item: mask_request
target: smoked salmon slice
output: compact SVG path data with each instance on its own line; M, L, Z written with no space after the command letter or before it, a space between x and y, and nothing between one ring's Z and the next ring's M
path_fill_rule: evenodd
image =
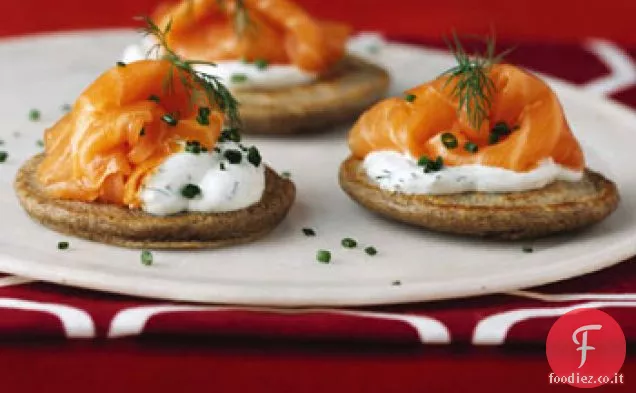
M207 125L202 125L196 120L201 107L209 104L202 99L203 95L196 86L185 87L178 73L171 70L172 64L167 61L146 60L112 68L103 74L78 97L71 111L45 132L45 156L37 172L38 179L46 192L56 198L89 202L96 201L119 204L133 208L141 206L138 193L144 178L174 152L182 149L181 144L195 139L208 149L212 149L220 134L224 119L223 113L210 109Z
M361 116L349 134L349 145L353 155L362 159L371 151L388 150L409 154L416 159L425 156L431 158L442 157L444 164L450 166L477 164L502 168L520 172L532 170L543 160L551 158L557 163L574 170L582 170L586 165L580 145L572 133L558 98L546 83L528 72L512 65L494 64L488 71L495 88L489 114L477 131L467 119L465 109L458 111L459 102L453 95L453 81L448 82L448 76L443 76L406 92L411 99L391 98L379 103ZM505 123L512 131L493 144L489 137L490 130L498 123ZM455 148L448 148L441 139L442 134L451 133L458 142ZM464 148L468 141L478 147L476 152Z
M308 72L321 73L326 71L343 57L346 42L351 30L345 25L340 23L319 21L314 19L304 10L293 2L286 0L187 0L174 5L165 3L158 7L152 18L162 29L171 23L171 30L168 40L169 45L180 55L185 58L195 58L208 61L239 60L255 61L264 60L272 64L293 64Z

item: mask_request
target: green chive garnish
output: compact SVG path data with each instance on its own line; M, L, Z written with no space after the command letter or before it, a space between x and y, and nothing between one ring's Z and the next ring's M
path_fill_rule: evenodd
M447 149L454 149L458 146L458 142L457 139L454 134L450 133L443 133L441 136L441 140L444 145Z
M534 251L534 249L532 247L528 246L524 246L522 249L523 252L526 253L533 253Z
M400 280L396 280L392 282L392 285L395 286L400 286L402 284Z
M469 152L472 153L477 153L478 151L478 145L472 142L466 142L464 146L464 149Z
M496 144L499 140L499 135L495 133L490 133L489 135L488 142L491 146L492 145Z
M263 59L258 59L254 61L254 65L255 65L257 69L262 70L268 69L269 63L267 60Z
M141 259L141 263L146 266L149 266L153 264L153 257L152 253L148 250L142 250L140 258Z
M126 67L126 63L122 62L123 61L120 61L116 62L116 65L119 67Z
M4 140L1 140L0 138L0 145L4 145Z
M152 101L156 103L160 103L160 98L156 95L153 94L148 97L148 100Z
M225 142L229 141L237 143L241 141L241 137L238 129L236 128L231 128L223 130L219 138L219 142Z
M234 83L243 83L247 81L248 79L247 75L243 74L234 74L232 75L231 76L231 82Z
M60 241L57 246L59 250L64 250L68 249L70 245L69 242L65 241Z
M405 96L405 100L412 103L413 102L416 100L417 96L413 94L408 94Z
M287 171L283 171L281 174L282 177L287 179L291 178L291 172Z
M357 242L354 239L350 238L343 238L341 242L342 246L346 248L354 248L357 246Z
M70 104L64 103L66 104L61 105L60 110L64 112L69 112L72 108Z
M489 144L495 144L500 141L501 138L508 135L512 132L509 126L504 122L497 122L493 127L489 135Z
M35 109L31 109L29 113L29 119L32 121L36 121L40 120L41 116L41 114L39 110Z
M439 156L434 160L432 160L426 156L422 156L418 161L418 166L424 167L424 172L427 173L440 171L443 167L443 160L441 156Z
M181 194L184 198L189 199L193 199L198 196L201 195L202 192L199 186L192 184L188 184L181 189Z
M0 163L4 163L7 159L8 157L8 153L5 151L0 151Z
M507 135L511 133L511 130L509 126L504 122L497 122L492 129L491 132L496 134L500 136Z
M305 236L315 236L316 234L315 230L311 228L303 228L302 231L303 232Z
M364 249L365 253L371 256L373 256L377 254L378 253L375 247L369 246Z
M211 114L210 108L204 107L200 107L198 111L198 114L196 118L197 122L201 125L206 126L210 124L209 122L209 118L210 112Z
M203 151L199 141L187 141L183 151L194 154L199 154Z
M225 171L226 169L225 165L222 161L220 164L220 169L221 171Z
M232 164L239 164L242 160L242 155L240 151L233 149L227 149L229 150L225 150L223 154L226 159Z
M331 260L331 254L329 251L325 250L319 250L316 255L316 258L318 262L323 263L329 263Z
M249 162L253 165L258 168L260 165L262 161L262 157L261 157L260 153L256 147L252 146L247 151L247 158Z
M37 142L36 140L36 145L39 147L44 147L44 143L43 140L38 140Z
M169 114L164 114L161 119L170 126L176 126L178 123L178 121L173 115Z

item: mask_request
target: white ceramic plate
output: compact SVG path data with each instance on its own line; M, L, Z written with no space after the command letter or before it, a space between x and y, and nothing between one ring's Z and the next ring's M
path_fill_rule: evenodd
M340 189L337 182L338 165L348 155L344 128L317 135L281 138L247 138L260 146L266 161L280 171L290 171L298 189L297 201L287 220L268 237L252 244L218 250L194 252L154 252L154 266L141 265L139 252L71 238L55 233L30 220L19 206L11 186L20 163L41 149L36 144L45 128L61 115L60 105L68 103L101 72L116 61L123 47L137 38L131 31L95 31L83 33L22 38L0 42L0 138L10 155L8 161L0 166L0 271L62 284L141 296L186 301L281 306L346 306L420 301L477 295L523 288L581 275L618 263L636 253L636 114L622 107L587 94L567 84L551 80L563 102L567 115L585 150L590 165L618 182L623 199L618 211L606 221L586 232L535 242L535 253L522 253L522 244L473 240L437 234L394 223L371 214L354 204ZM433 77L453 64L447 53L410 46L391 44L374 57L391 71L394 79L393 94ZM334 256L330 265L315 262L316 250L329 248ZM354 237L361 245L352 251L339 246L342 237ZM29 108L41 109L41 122L28 121ZM379 254L370 258L361 249L369 244L378 248ZM312 238L302 235L301 227L314 227L318 235ZM70 250L56 250L59 240L70 240ZM391 285L398 279L403 285Z

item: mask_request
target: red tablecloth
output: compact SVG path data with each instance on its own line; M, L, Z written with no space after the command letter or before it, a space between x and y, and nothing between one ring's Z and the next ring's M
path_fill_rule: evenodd
M516 294L494 296L458 301L352 310L285 314L261 310L249 311L223 308L201 309L171 309L164 303L26 282L10 277L0 277L0 340L21 340L16 343L5 342L0 348L0 382L8 389L48 390L67 382L92 384L103 389L168 391L205 384L211 387L250 391L280 382L277 391L322 391L339 387L352 391L390 391L409 388L462 386L462 390L487 391L499 386L530 391L545 391L549 371L541 345L554 318L571 307L583 305L603 307L620 322L632 345L636 340L636 271L633 261L593 275ZM575 36L598 29L608 35L628 43L630 37L614 35L630 5L616 4L623 9L615 20L616 27L601 23L594 26L563 22L577 33L562 34L563 26L545 30L537 37L558 37L561 43L522 44L509 60L563 78L636 107L636 89L624 61L636 53L603 40L579 40L578 44L567 43ZM111 4L101 12L88 11L81 1L62 0L42 13L42 2L0 4L4 16L15 10L26 18L12 18L0 31L6 35L41 29L123 24L121 16L135 13L148 2L123 2L118 12ZM375 13L355 22L365 28L376 22L393 36L416 36L418 41L435 38L426 28L390 22ZM634 361L630 356L624 369L626 386L605 388L618 392L630 386L630 376L636 377ZM335 3L323 13L348 14L355 7ZM60 337L94 338L98 341L40 341ZM398 11L408 15L407 7L425 12L425 8L406 1ZM55 376L33 378L31 372L55 371ZM434 27L458 16L447 14L446 19L431 18ZM106 340L107 337L127 337L142 334L146 339ZM422 342L456 344L419 349ZM546 317L536 318L536 309L554 311ZM603 22L608 9L598 9L597 18ZM505 38L525 36L521 29ZM527 318L513 321L521 310ZM474 349L473 343L492 347ZM77 20L77 13L90 16ZM501 347L504 342L515 345Z

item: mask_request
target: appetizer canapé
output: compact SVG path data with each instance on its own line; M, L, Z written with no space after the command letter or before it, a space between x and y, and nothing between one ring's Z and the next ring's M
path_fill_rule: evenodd
M152 18L162 30L169 26L168 43L181 57L201 59L215 62L214 66L194 66L197 70L220 76L236 95L241 103L241 110L245 133L289 133L323 129L340 122L354 119L367 107L381 98L387 90L389 78L384 70L345 53L350 29L343 24L316 20L299 6L287 0L185 0L180 3L160 6ZM123 58L125 62L145 58L147 51L155 42L151 39L127 48Z
M119 64L103 74L82 93L69 112L45 133L45 153L32 158L19 171L15 185L18 196L24 208L34 219L58 231L107 243L130 247L167 248L191 248L212 247L254 240L272 230L285 216L295 197L294 185L266 167L256 147L241 145L237 103L228 90L214 78L194 71L189 63L181 59L169 49L164 48L167 54L164 60L144 60L125 65ZM150 32L163 42L163 33L151 25Z
M340 173L341 186L356 201L370 209L398 220L445 232L510 239L531 238L581 228L600 221L614 211L619 200L615 185L599 174L586 169L583 153L569 126L557 97L545 82L528 72L515 66L498 63L491 50L484 56L468 57L458 44L456 55L458 65L437 79L407 91L404 97L387 99L363 114L348 136L352 155L343 163Z

